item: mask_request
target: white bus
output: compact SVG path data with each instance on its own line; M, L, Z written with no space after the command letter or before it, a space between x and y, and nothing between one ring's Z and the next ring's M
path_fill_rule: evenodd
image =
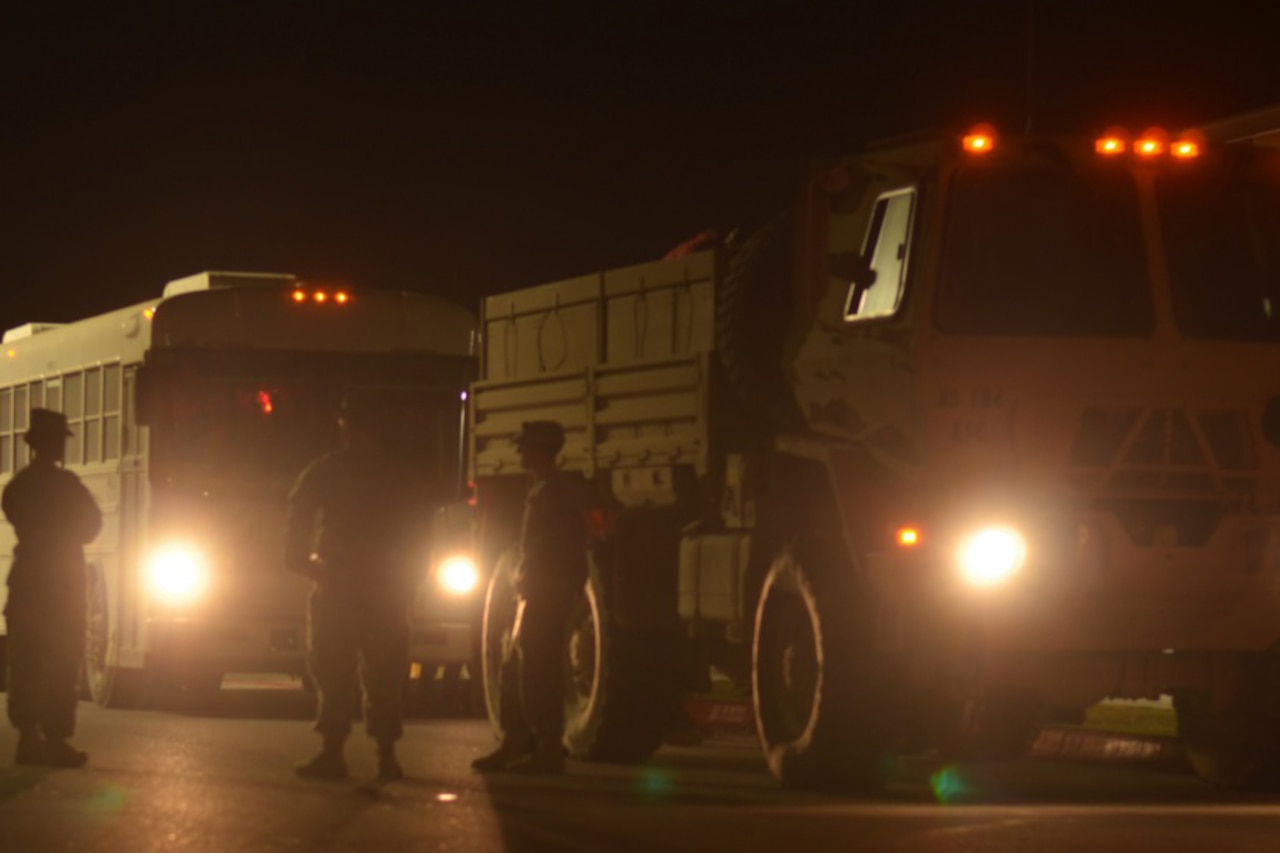
M104 530L86 550L89 585L85 689L102 706L126 707L138 701L144 685L198 695L217 688L227 672L304 673L307 581L283 569L282 531L287 493L307 461L338 444L335 413L349 388L378 389L394 408L394 427L386 436L432 491L430 500L443 504L458 495L465 389L473 371L474 318L460 306L424 295L310 285L287 275L205 273L168 283L161 298L68 324L29 324L6 332L0 362L0 488L29 460L23 435L33 406L63 411L72 428L65 465L81 477L104 511ZM423 578L414 607L414 660L421 664L458 664L471 660L477 635L477 594L453 570L441 577L423 553ZM5 596L14 543L12 526L0 523L0 596Z

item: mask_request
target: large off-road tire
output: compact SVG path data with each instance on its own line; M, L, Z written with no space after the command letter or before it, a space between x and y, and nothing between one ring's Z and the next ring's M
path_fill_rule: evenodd
M672 720L679 699L676 672L670 660L677 638L649 633L623 631L612 616L600 574L595 568L565 627L565 747L575 759L626 764L642 760L655 752ZM516 552L508 551L497 563L486 594L481 651L486 709L495 734L501 738L502 666L515 617L516 597L511 578Z
M1231 711L1213 713L1209 697L1201 691L1179 691L1174 693L1174 706L1177 717L1178 735L1188 762L1199 777L1214 786L1236 791L1280 791L1280 753L1274 719L1265 714L1266 705L1241 708Z
M659 632L624 630L610 610L608 592L602 573L593 565L586 587L570 618L567 645L566 711L565 744L572 756L585 760L616 763L631 763L647 759L660 746L663 736L673 723L680 699L678 670L674 661L679 638Z
M724 277L716 293L715 316L716 351L727 382L750 417L765 426L785 425L796 420L796 406L783 364L784 349L789 323L796 305L794 274L794 218L786 214L757 230L739 246L729 248Z
M99 569L91 568L89 575L85 648L83 669L82 692L98 705L108 708L134 708L141 698L143 685L143 670L124 668L107 663L113 656L113 647L118 640L115 624L116 615L111 603L105 581Z
M784 550L768 569L757 610L753 649L753 693L759 738L770 770L786 787L801 790L875 792L886 782L896 744L885 668L870 650L870 626L865 592L858 589L844 561L825 553L827 549L788 549Z

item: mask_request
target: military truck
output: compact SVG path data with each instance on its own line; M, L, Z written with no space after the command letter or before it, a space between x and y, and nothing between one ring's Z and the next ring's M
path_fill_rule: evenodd
M589 509L591 576L567 643L567 749L581 759L634 760L657 748L688 670L712 666L750 686L760 743L771 771L788 787L870 790L884 782L894 756L924 750L988 759L1020 754L1046 720L1073 721L1103 697L1173 697L1188 757L1205 779L1242 788L1276 781L1280 760L1280 262L1280 151L1248 140L1224 145L1202 134L1002 135L986 127L879 146L818 171L793 209L742 239L727 238L706 251L492 296L483 301L481 378L472 386L470 454L485 562L494 567L483 628L491 709L500 688L492 674L511 622L510 567L524 485L512 439L525 419L556 419L568 432L561 465L579 476Z

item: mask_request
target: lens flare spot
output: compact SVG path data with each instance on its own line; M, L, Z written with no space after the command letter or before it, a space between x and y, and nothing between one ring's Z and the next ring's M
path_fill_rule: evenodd
M669 773L661 768L651 767L645 769L640 779L641 790L644 795L652 797L663 797L669 793L671 786L671 779Z
M129 792L119 786L112 785L104 788L87 800L86 805L87 811L94 815L109 816L121 813L130 799Z
M970 791L969 787L961 775L959 769L951 764L939 770L930 777L930 787L938 803L946 804L954 802Z

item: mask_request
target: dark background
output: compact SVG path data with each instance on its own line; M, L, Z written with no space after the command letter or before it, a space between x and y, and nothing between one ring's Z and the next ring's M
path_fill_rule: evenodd
M367 0L148 5L31 0L2 6L0 29L0 325L70 320L158 295L165 281L207 269L285 272L364 285L440 293L474 307L482 294L653 258L704 228L749 221L787 203L808 161L852 150L864 141L948 124L987 120L1012 131L1026 125L1029 87L1037 127L1095 129L1110 125L1180 127L1280 102L1280 15L1275 2L1082 2L1022 0L840 2L481 2L380 3Z

